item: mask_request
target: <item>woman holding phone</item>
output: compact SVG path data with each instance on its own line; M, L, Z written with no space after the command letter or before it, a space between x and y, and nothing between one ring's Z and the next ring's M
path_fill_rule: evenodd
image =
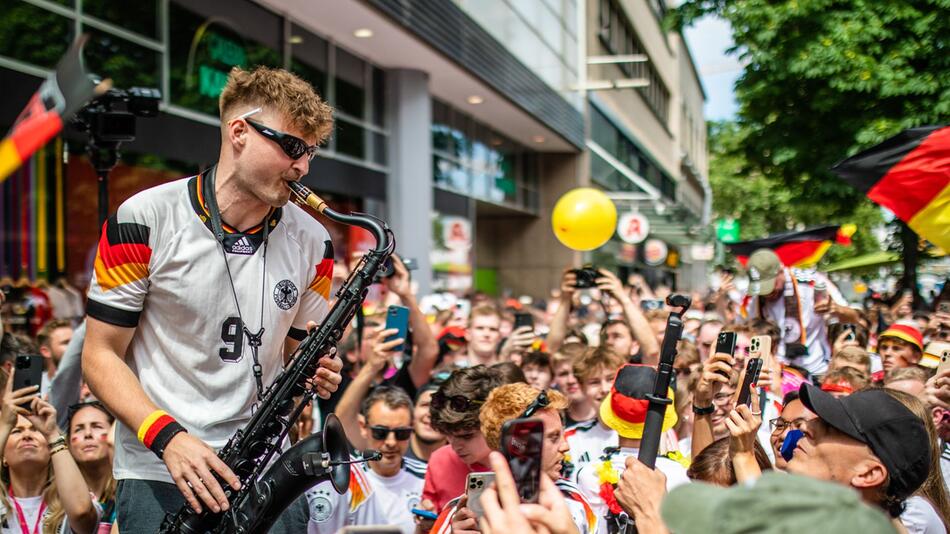
M100 512L78 467L67 447L65 437L57 427L55 409L47 402L38 397L37 386L12 390L13 375L5 381L0 417L0 478L6 488L0 509L0 533L29 532L52 534L71 531L77 534L91 534L96 532Z

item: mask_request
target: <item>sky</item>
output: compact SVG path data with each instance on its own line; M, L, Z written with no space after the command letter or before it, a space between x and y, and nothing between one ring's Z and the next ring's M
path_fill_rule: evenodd
M730 28L727 22L717 17L707 16L685 30L685 36L707 95L705 114L707 120L733 119L738 109L733 90L734 83L741 73L741 66L735 56L726 55L725 51L733 45Z

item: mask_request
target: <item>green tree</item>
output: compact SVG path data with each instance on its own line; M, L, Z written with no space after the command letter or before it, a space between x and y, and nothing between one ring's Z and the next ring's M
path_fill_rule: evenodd
M773 206L777 213L764 220L771 222L791 214L791 220L838 222L861 217L870 210L864 195L833 176L828 170L834 163L910 127L950 122L950 0L686 0L669 14L668 25L679 28L712 13L731 23L735 46L733 50L745 67L735 86L739 108L737 129L741 139L732 155L742 158L749 172L738 175L761 185L768 197L788 203L788 208ZM787 188L787 197L777 194L776 186ZM735 183L721 190L739 189L745 186Z

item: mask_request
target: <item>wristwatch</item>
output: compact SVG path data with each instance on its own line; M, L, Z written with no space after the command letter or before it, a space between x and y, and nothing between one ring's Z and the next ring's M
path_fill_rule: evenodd
M693 403L692 408L693 413L697 415L711 415L715 410L715 406L712 404L706 407L700 407L694 404Z

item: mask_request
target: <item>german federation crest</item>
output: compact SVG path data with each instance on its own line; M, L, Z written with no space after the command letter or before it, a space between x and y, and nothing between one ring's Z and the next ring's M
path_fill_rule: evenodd
M285 279L280 281L276 286L273 294L275 302L280 309L284 310L288 310L296 304L298 296L298 290L294 284L289 280Z

